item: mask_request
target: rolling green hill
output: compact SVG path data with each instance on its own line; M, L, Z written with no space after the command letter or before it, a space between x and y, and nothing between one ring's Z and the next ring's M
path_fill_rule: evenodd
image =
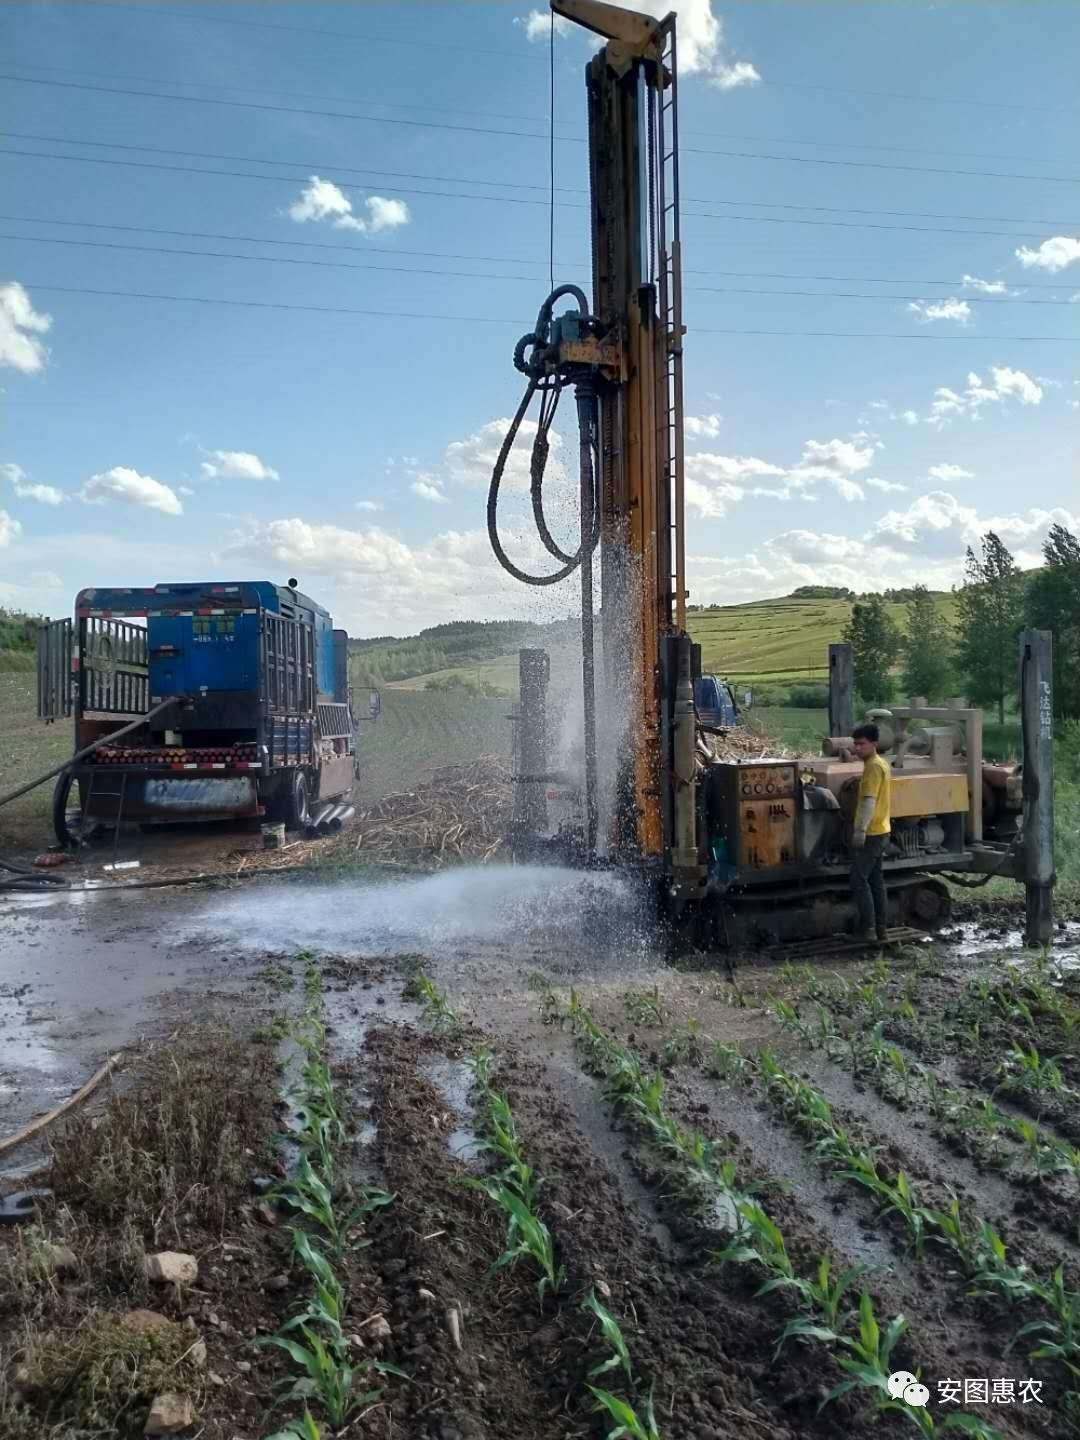
M838 642L851 611L851 600L794 596L730 606L693 609L687 617L691 637L702 645L704 670L759 687L783 700L790 685L826 679L828 644ZM517 651L521 646L538 645L554 650L563 645L578 647L577 624L565 621L550 625L532 625L525 622L465 623L436 627L404 640L390 637L351 643L351 667L354 683L374 683L390 689L462 688L481 694L515 695L517 687ZM936 596L940 608L951 616L954 600L949 593ZM902 628L907 616L902 602L888 606Z

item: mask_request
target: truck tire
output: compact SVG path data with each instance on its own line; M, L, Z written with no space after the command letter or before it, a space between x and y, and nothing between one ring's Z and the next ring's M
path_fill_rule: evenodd
M58 777L54 788L52 800L52 821L57 843L66 849L74 849L78 841L69 826L67 813L70 794L73 782L72 771L66 770Z
M303 770L297 770L291 775L283 797L282 815L288 828L302 831L308 824L310 817L309 795L307 778Z

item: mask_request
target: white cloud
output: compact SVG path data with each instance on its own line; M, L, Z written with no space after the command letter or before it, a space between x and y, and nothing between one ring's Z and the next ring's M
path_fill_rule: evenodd
M694 473L697 479L717 483L725 481L737 481L756 476L781 476L786 473L784 469L754 456L728 456L711 452L704 451L689 453L685 458L686 474Z
M408 223L411 217L407 204L400 200L374 195L365 197L362 203L366 210L366 216L355 214L352 202L340 187L313 174L300 196L289 208L289 216L298 223L328 221L337 229L348 229L364 234L375 234L400 227Z
M10 482L17 497L32 500L51 506L58 506L65 500L64 492L50 485L30 482L27 474L23 468L14 462L0 463L0 478Z
M851 475L869 468L874 456L875 447L835 438L827 442L809 440L805 442L801 460L793 473L804 474L812 478L830 478L832 474Z
M622 7L648 14L659 21L674 10L678 18L678 41L680 74L702 73L717 88L726 91L758 83L761 77L754 65L744 60L730 60L727 55L722 19L713 13L712 0L634 0ZM514 23L523 27L528 40L541 43L549 37L551 23L549 13L534 9L523 19L519 17ZM566 36L576 31L588 40L594 39L588 32L557 16L555 26L557 36Z
M202 463L201 467L204 477L212 479L229 479L263 481L275 481L279 479L279 473L267 464L257 455L250 452L223 450L204 451L210 458Z
M927 472L929 477L943 483L974 478L974 472L951 462L946 462L929 467Z
M20 283L12 281L0 285L0 367L7 366L25 374L36 374L44 368L48 357L47 347L36 336L46 333L52 325L52 316L34 310L28 293Z
M182 502L170 487L151 477L143 475L129 467L117 466L92 476L82 487L80 498L87 503L102 503L113 499L172 515L183 514Z
M499 451L511 424L510 418L501 417L487 422L465 439L450 442L445 449L444 464L450 480L474 488L486 488L490 482ZM503 486L508 489L527 489L529 485L531 453L537 427L536 422L524 421L520 426L506 463ZM561 434L554 429L549 432L550 451L547 469L553 480L560 468L559 457L563 444Z
M1025 268L1039 268L1055 274L1076 262L1080 261L1080 238L1065 236L1056 236L1046 240L1036 249L1025 246L1019 247L1014 253Z
M868 486L877 490L883 493L904 492L909 488L905 485L900 483L892 482L876 477L872 477L866 479L863 483Z
M384 507L382 502L369 500L360 500L355 503L355 508L360 511L372 513L382 511Z
M411 482L410 490L419 497L434 503L443 504L448 503L449 498L441 488L438 480L432 475L421 473Z
M46 505L55 507L63 503L65 497L63 492L57 488L44 483L30 483L25 485L16 484L15 492L18 497L33 500Z
M715 413L702 417L686 416L684 420L684 430L686 434L698 438L718 438L723 417Z
M0 549L8 546L21 532L21 524L4 510L0 509Z
M963 288L989 295L998 295L1008 293L1008 287L1004 281L988 281L965 273L962 282Z
M918 414L913 410L909 409L902 412L900 418L907 426L916 426L919 422Z
M965 389L959 392L948 387L938 387L925 422L938 429L953 419L966 415L974 420L980 418L979 412L988 404L1000 404L1012 397L1025 406L1041 404L1044 393L1040 385L1024 372L1005 366L993 366L991 370L991 381L987 385L977 373L969 372Z
M861 500L865 498L864 492L860 484L841 476L830 477L830 482L842 499L852 502Z
M735 503L743 497L744 492L741 487L725 483L717 484L708 484L688 473L684 480L684 497L687 508L702 518L720 518L726 514L730 504Z
M539 42L549 38L553 19L556 36L564 37L572 33L576 27L572 22L562 16L538 10L531 10L526 18L516 17L513 23L524 27L527 39L531 42Z
M906 306L908 312L915 314L922 323L930 323L939 320L954 320L962 324L967 324L971 315L970 305L965 301L952 297L938 301L913 301Z
M740 61L733 64L717 66L712 73L710 82L723 91L727 91L761 82L761 77L755 66L751 62Z

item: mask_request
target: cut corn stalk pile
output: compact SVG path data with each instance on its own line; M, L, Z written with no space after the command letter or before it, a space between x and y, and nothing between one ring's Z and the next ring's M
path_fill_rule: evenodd
M356 829L347 836L360 858L385 863L441 865L463 859L486 861L494 857L504 845L511 807L511 777L509 768L496 756L484 756L468 763L443 767L412 791L389 795L359 816Z

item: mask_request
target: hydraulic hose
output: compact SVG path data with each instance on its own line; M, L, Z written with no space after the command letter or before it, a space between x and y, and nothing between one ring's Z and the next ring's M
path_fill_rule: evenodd
M566 380L544 374L543 352L548 343L553 309L559 299L569 296L575 300L581 317L588 316L588 301L582 289L568 283L553 290L541 306L534 331L520 338L514 350L514 366L529 379L528 385L501 446L492 475L487 502L487 528L492 549L502 568L523 584L543 587L561 582L581 565L584 557L593 553L599 540L599 505L596 490L599 468L591 459L588 468L590 486L587 525L582 527L582 538L577 550L571 553L559 546L552 535L543 509L543 485L550 448L549 434ZM560 568L548 575L528 573L509 559L498 531L498 503L506 465L526 414L537 391L541 394L540 416L530 458L530 498L536 531L545 549L560 563ZM595 448L595 424L590 427L590 446Z
M143 726L152 718L164 710L187 699L187 696L171 696L146 713L120 729L100 738L76 753L66 761L28 782L0 796L0 808L70 768L105 744L112 743Z

